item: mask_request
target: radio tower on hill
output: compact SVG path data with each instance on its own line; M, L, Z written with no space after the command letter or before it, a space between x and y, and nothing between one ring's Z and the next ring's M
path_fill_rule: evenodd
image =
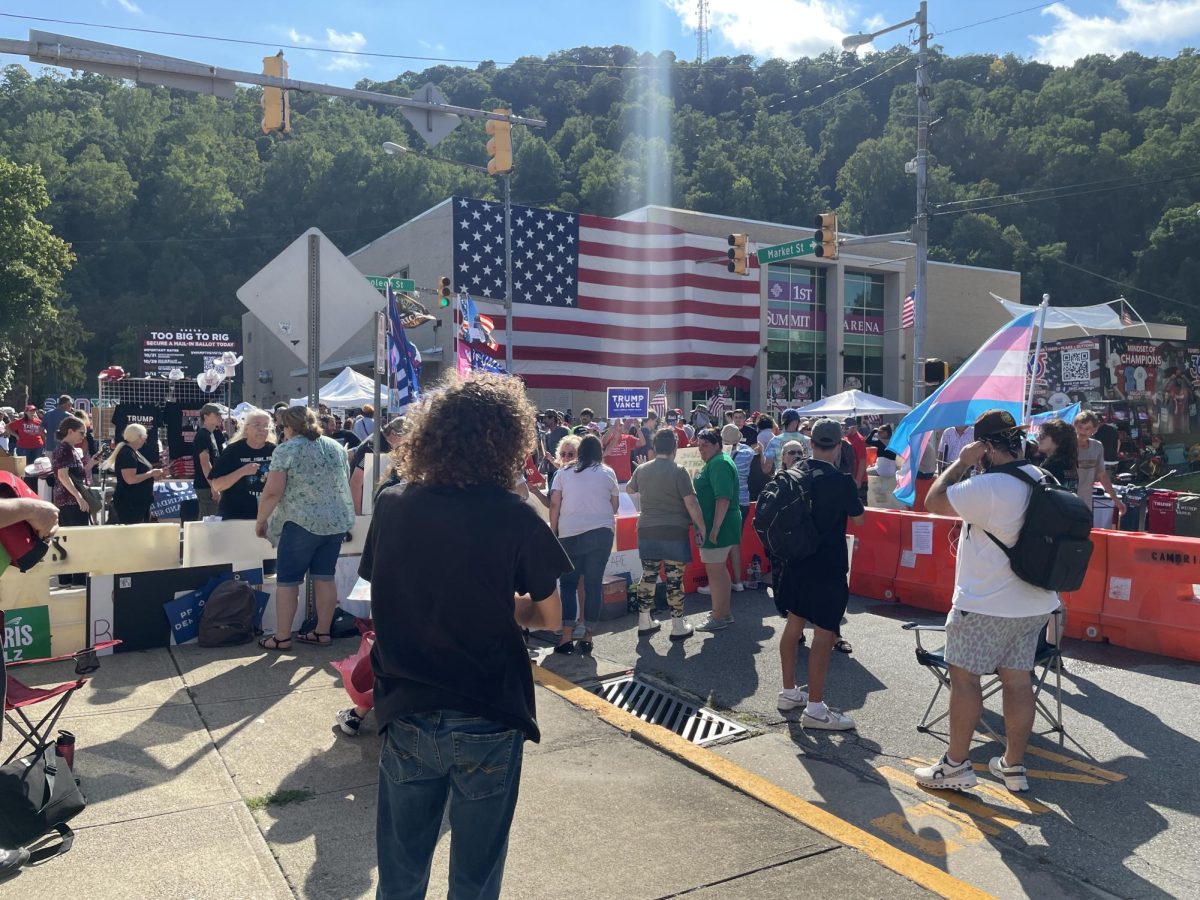
M709 29L709 5L708 0L697 0L697 17L696 40L697 44L696 59L696 64L703 64L709 55L708 39Z

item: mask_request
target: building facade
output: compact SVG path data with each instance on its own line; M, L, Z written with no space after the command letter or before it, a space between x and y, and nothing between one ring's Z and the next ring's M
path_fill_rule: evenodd
M912 399L912 330L901 328L901 303L913 286L915 246L907 241L845 247L835 261L808 257L751 268L747 278L757 279L760 302L760 351L746 387L734 391L736 405L752 411L799 405L853 387L907 403ZM361 273L414 279L422 301L438 319L408 333L423 356L423 383L433 384L454 361L454 308L438 306L436 289L442 276L453 277L454 245L452 197L349 254ZM1020 297L1020 275L1015 272L930 262L925 357L945 360L954 368L1009 318L991 294L1015 301ZM245 371L259 381L248 378L247 399L262 406L304 393L306 372L274 333L248 312L243 318ZM751 249L812 237L812 229L648 205L618 218L672 226L685 232L722 238L731 233L747 233ZM603 410L605 399L601 392L538 387L530 391L541 408ZM368 325L329 358L323 379L349 364L369 372L374 346L373 325ZM670 405L685 408L707 399L705 392L672 392ZM483 313L500 310L475 297ZM655 390L657 382L640 385Z

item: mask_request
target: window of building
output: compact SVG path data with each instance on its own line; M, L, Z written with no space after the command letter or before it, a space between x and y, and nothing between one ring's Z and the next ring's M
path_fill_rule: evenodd
M827 298L826 269L799 265L770 265L767 270L768 321L767 326L768 349L766 399L768 413L775 415L784 408L809 403L826 392L826 308Z
M883 395L884 291L884 278L880 274L857 272L845 272L843 288L844 312L843 385L838 389L845 390L855 388L879 395Z

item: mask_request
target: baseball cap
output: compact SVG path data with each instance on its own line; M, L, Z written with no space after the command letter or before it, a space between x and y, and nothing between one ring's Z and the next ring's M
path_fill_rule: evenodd
M25 407L25 412L38 412L38 407L34 405L30 404Z
M728 424L723 427L721 431L722 442L727 445L735 445L741 442L743 438L741 431L736 425Z
M810 439L815 446L824 449L829 449L841 443L842 439L842 426L835 421L827 418L819 419L813 426Z
M781 415L781 423L785 424L802 419L800 414L795 408L786 408Z
M998 409L991 409L979 416L974 425L974 436L976 440L998 439L1005 440L1011 439L1013 432L1020 429L1011 413L1006 410Z
M203 405L200 411L200 417L202 418L209 415L217 415L224 416L225 412L221 406L211 403Z
M857 427L857 420L853 417L846 417L843 421L843 425L847 427Z

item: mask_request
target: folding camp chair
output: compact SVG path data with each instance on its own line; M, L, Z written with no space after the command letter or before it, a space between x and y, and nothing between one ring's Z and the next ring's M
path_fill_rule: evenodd
M1065 610L1061 606L1052 615L1047 627L1040 636L1032 673L1036 713L1048 723L1049 727L1035 734L1045 736L1057 733L1060 746L1064 744L1066 735L1062 719L1062 684L1063 660L1059 644L1063 633ZM911 622L901 625L903 629L913 632L916 640L916 661L931 672L937 681L937 686L917 728L918 732L939 734L932 728L949 717L949 708L930 719L941 692L950 689L949 667L944 658L944 648L933 650L922 646L921 633L945 633L945 625L926 625ZM994 674L981 684L984 703L1003 689L998 674ZM1047 677L1053 674L1051 707L1042 693L1047 686ZM1004 740L981 718L980 726L999 742Z
M53 743L54 728L74 693L89 680L85 677L100 668L97 652L120 644L119 639L102 642L77 652L47 659L14 661L5 664L4 718L22 739L4 761L4 766L19 756L27 745L35 751ZM14 677L8 670L17 666L35 662L64 661L74 659L77 679L48 688L30 688ZM47 712L36 722L25 712L26 708L54 699ZM0 609L0 633L4 633L4 614Z

